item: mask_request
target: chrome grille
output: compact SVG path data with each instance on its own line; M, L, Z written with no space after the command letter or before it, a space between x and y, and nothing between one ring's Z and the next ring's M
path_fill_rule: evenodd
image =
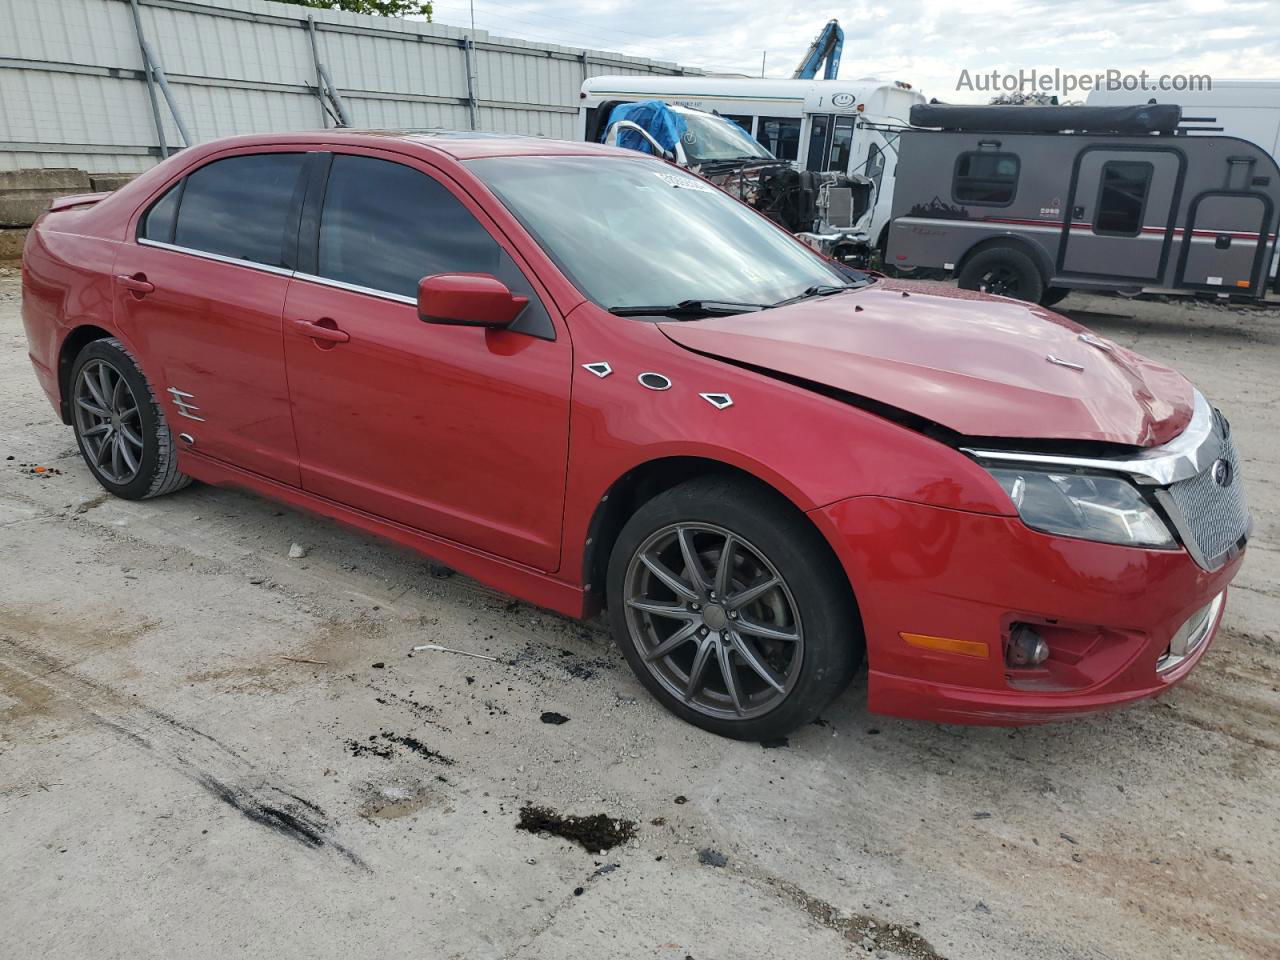
M1236 546L1249 532L1250 520L1238 458L1227 424L1220 414L1215 414L1215 431L1220 441L1219 457L1200 473L1169 486L1162 500L1189 551L1200 566L1208 570L1218 569L1232 554ZM1219 482L1225 470L1228 480L1225 484Z

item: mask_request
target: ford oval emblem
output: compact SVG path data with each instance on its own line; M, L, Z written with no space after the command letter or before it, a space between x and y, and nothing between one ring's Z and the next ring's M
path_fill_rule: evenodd
M854 94L846 92L833 94L831 98L831 103L833 107L848 107L854 104L855 100Z
M1218 459L1213 464L1211 470L1211 476L1216 485L1222 487L1230 486L1233 478L1233 471L1230 462L1224 459Z

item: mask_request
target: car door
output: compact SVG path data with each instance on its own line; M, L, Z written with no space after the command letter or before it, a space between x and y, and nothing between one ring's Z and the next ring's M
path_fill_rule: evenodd
M456 183L406 158L355 152L334 154L323 191L309 189L299 269L287 295L285 353L305 490L381 517L542 570L558 567L567 453L572 352L568 337L549 313L551 298L513 258L514 250ZM421 277L444 273L493 274L530 302L510 330L427 324L417 315L416 294Z
M300 481L284 362L282 318L296 244L295 222L300 208L304 152L261 152L219 157L185 175L141 214L134 237L120 246L115 263L115 318L137 352L172 428L193 451L297 487Z

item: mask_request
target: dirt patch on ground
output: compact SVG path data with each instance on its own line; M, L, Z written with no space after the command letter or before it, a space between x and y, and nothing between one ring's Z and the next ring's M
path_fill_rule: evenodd
M632 821L610 817L603 813L586 816L561 815L549 809L526 804L521 810L517 829L535 833L559 836L578 844L589 852L599 854L635 838L636 824Z

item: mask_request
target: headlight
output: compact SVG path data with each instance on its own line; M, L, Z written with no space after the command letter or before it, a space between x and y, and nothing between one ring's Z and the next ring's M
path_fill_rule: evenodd
M1043 532L1114 544L1168 548L1177 546L1165 523L1131 483L1119 477L1058 473L1030 469L988 468L1009 496L1025 524Z

